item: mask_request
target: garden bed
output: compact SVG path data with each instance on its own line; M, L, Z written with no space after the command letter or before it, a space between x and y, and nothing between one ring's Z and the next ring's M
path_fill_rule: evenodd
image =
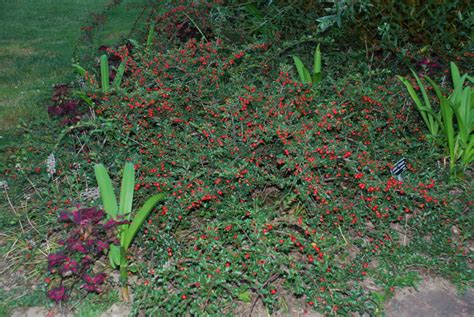
M161 315L223 315L294 312L333 315L380 314L399 288L417 285L420 270L447 277L461 289L472 287L472 265L471 164L456 169L457 174L447 166L443 143L427 138L427 131L403 83L395 75L409 76L406 67L397 67L404 60L389 54L367 59L368 51L356 50L343 53L331 36L289 38L270 28L238 38L216 16L236 24L225 12L244 8L204 2L198 5L158 5L143 40L131 40L101 48L101 63L74 67L78 73L75 84L57 86L49 108L49 131L40 123L21 134L23 147L6 146L11 153L3 171L11 216L1 220L6 232L17 231L19 247L12 240L3 247L27 270L39 265L33 278L38 288L66 311L76 311L80 303L117 302L119 285L130 284L132 314ZM105 187L97 188L97 162L106 166L122 210L124 191L118 191L122 179L133 179L130 202L132 213L113 214ZM164 194L164 200L154 201L151 212L125 248L121 231L132 222L139 207L155 194ZM321 80L314 77L306 84L291 58L298 55L308 66L318 43L321 60ZM423 56L413 56L411 61L418 73L429 74L436 81L447 81L448 61L441 58L439 68L428 65ZM109 245L121 246L127 257L117 258ZM246 7L251 19L258 19L258 8ZM398 174L393 167L402 159L405 168ZM386 58L392 58L396 67L382 67ZM282 4L262 9L292 10ZM471 56L458 54L461 66ZM127 163L132 163L131 176L127 178ZM20 196L27 202L19 205Z

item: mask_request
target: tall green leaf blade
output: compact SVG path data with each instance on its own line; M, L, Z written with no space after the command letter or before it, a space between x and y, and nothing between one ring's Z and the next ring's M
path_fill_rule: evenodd
M153 43L154 36L155 32L155 24L153 23L151 23L148 35L147 37L147 41L146 48L149 49Z
M125 165L122 179L120 196L119 213L120 215L125 216L125 219L130 220L131 213L133 200L134 191L135 177L134 165L131 163L126 163Z
M470 91L470 87L466 87L463 92L460 98L459 104L454 106L454 111L456 115L456 119L458 124L458 128L459 134L463 142L467 144L470 133L472 132L473 126L471 119L471 110L470 97L471 93Z
M432 109L428 95L422 81L421 80L416 73L412 69L411 71L415 78L420 89L425 106L429 108L430 109ZM429 127L428 127L432 135L433 136L437 136L439 127L433 116L429 115L427 117L429 123Z
M455 89L459 86L460 82L460 73L458 68L455 63L451 62L450 63L451 73L453 84L453 88ZM462 84L461 85L462 87Z
M140 210L138 211L129 227L125 230L124 239L122 245L126 252L129 247L135 236L143 224L145 220L156 204L161 201L165 198L165 193L161 193L153 196L148 199Z
M109 68L107 54L106 56L105 54L101 56L100 64L101 66L101 72L102 92L104 93L108 93L109 91L110 86L109 81Z
M428 119L428 115L423 111L425 107L412 85L408 80L401 76L397 76L399 79L406 87L411 97L414 102L417 109L420 113L425 124L432 135L433 136L438 136L433 134L430 128L430 122Z
M463 152L461 158L463 167L465 167L474 161L474 135L471 134L469 142Z
M463 92L463 88L464 82L467 77L467 74L466 74L461 77L456 85L456 86L453 87L453 91L450 97L449 96L450 101L455 105L453 106L457 106L460 104Z
M318 44L315 50L314 57L314 61L313 70L314 74L320 74L321 72L321 59L320 44Z
M108 174L106 169L103 164L96 164L94 167L95 174L100 193L104 207L104 209L107 214L109 218L116 218L118 211L117 201L114 192L113 186L110 178Z
M455 139L453 121L453 111L449 101L446 97L442 96L441 101L441 113L443 118L445 134L447 139L450 158L450 169L452 173L454 170L456 158L455 147Z
M113 245L115 244L110 244L109 251L109 260L111 265L114 269L120 266L121 260L122 250L121 246Z
M113 82L113 85L116 90L119 89L122 81L126 66L126 62L123 60L120 64L117 70L116 75Z
M450 155L450 172L454 174L456 159L458 156L456 152L457 145L454 128L454 120L453 122L454 114L453 109L454 107L451 101L444 96L443 95L440 88L434 81L429 78L427 78L434 90L440 102L441 113L443 124L443 131L445 135L448 147L449 157Z
M84 77L87 72L83 67L78 64L72 64L72 66L74 70L75 71L80 75Z
M309 83L308 84L313 82L312 79L311 75L308 69L305 67L303 70L304 73L305 83Z
M303 63L299 57L295 56L293 56L293 59L301 82L304 83L308 83L306 79L305 70L306 69Z
M315 84L320 83L322 80L322 73L314 73L312 77L312 83Z
M82 99L89 107L93 107L94 106L94 102L93 101L86 93L82 92L78 92L74 95Z

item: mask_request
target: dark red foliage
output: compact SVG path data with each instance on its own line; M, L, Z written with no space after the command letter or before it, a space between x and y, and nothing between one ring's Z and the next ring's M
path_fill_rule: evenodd
M50 269L62 264L66 259L67 258L64 254L64 252L59 252L57 253L48 255L48 269Z
M84 112L81 106L81 101L77 99L73 98L72 94L71 89L67 84L56 84L53 89L53 94L51 98L52 105L48 106L48 114L52 117L57 117L62 118L61 124L65 125L69 125L78 122L80 119L80 117Z
M57 253L48 255L48 271L54 275L58 275L59 281L59 285L48 292L48 296L57 302L66 300L66 281L84 279L87 283L80 287L88 292L93 292L98 293L102 291L97 286L104 284L107 275L103 272L92 277L91 273L93 264L98 260L105 256L111 243L117 243L116 234L116 226L126 222L106 221L105 214L102 210L95 208L80 208L70 212L62 211L59 216L59 221L67 223L70 229L67 237L58 243L63 246Z
M104 212L95 208L83 208L81 209L75 210L71 212L62 212L60 215L60 220L67 222L72 222L78 225L86 225L90 223L98 223L104 216Z
M47 293L48 297L52 299L57 302L65 301L67 298L67 294L66 289L62 286L51 289Z

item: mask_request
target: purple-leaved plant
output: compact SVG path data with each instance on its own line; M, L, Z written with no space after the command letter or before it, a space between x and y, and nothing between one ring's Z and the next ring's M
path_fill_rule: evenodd
M65 211L60 213L58 220L64 222L69 230L65 238L59 241L61 247L58 252L48 255L48 271L53 279L52 285L47 294L48 297L57 302L66 301L77 284L82 281L84 283L78 288L89 292L98 293L102 292L101 286L105 283L107 275L103 272L98 274L93 272L93 266L96 261L105 256L111 243L118 244L116 230L117 226L128 222L110 221L105 221L105 213L101 210L93 207L91 208L79 208L69 212Z

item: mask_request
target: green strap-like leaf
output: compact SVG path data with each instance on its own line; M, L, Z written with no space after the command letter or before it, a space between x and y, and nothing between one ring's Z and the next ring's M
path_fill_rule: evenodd
M106 56L105 54L101 56L100 65L101 63L101 73L102 91L104 93L108 93L109 91L109 68L107 54Z
M114 269L121 265L122 259L121 260L122 255L125 255L123 251L122 253L122 248L123 247L112 244L111 244L109 248L109 260L111 265Z
M157 203L161 201L165 198L165 193L161 193L153 196L149 198L135 216L132 222L125 232L124 236L124 240L122 245L126 252L138 231L141 227L147 217Z
M471 134L469 142L463 152L461 158L463 166L465 167L472 163L474 160L474 135Z
M72 66L74 70L75 71L80 75L84 77L87 71L81 66L78 64L72 64Z
M314 61L313 70L314 74L320 74L321 72L321 59L320 44L318 44L315 50L314 57Z
M458 106L460 104L463 92L464 87L464 83L467 77L467 74L466 74L459 78L457 85L453 87L453 91L450 97L449 98L454 105L454 106Z
M417 94L412 85L408 80L401 76L397 76L402 82L406 87L411 97L414 102L417 109L420 113L421 116L432 136L437 136L437 128L433 127L430 126L431 122L428 118L428 116L425 112L426 107L420 99ZM436 134L433 134L433 132L436 132Z
M471 110L470 97L471 93L470 91L470 87L465 87L462 94L460 98L459 104L454 105L454 111L456 115L456 118L458 126L458 131L461 138L463 142L467 144L469 136L472 132L473 126L471 119Z
M429 78L427 78L434 90L440 102L441 113L443 124L443 130L448 144L448 148L450 159L450 170L452 174L455 170L455 166L457 155L455 149L456 145L456 141L454 129L454 124L453 120L454 116L453 108L454 108L450 100L443 96L440 87L436 83Z
M320 83L322 80L322 73L314 73L312 77L312 83L315 84Z
M455 147L455 139L453 121L453 111L449 100L442 95L441 102L441 113L443 118L445 134L447 138L450 158L450 169L452 173L454 170L456 158Z
M103 204L105 212L106 212L109 218L115 219L118 212L118 208L116 199L112 183L106 169L103 164L96 164L94 168L96 178Z
M307 79L307 75L305 73L305 69L309 74L309 72L305 67L303 63L299 57L295 56L293 56L293 59L301 82L306 84L307 83L308 83Z
M155 32L155 24L151 22L149 32L148 34L146 48L149 49L153 43L154 36Z
M119 89L122 81L123 76L125 71L126 63L125 61L122 61L119 66L117 70L116 75L114 79L113 86L115 89Z
M460 82L460 73L458 68L455 63L451 62L450 63L451 75L453 83L453 88L455 89L459 86ZM462 87L462 82L461 85Z
M308 69L306 67L303 69L305 81L304 82L309 84L312 83L312 78L310 73Z
M120 199L119 210L119 214L123 216L129 221L132 209L135 179L134 165L131 163L126 163L124 169L121 186Z
M420 91L422 95L425 106L429 108L430 109L432 109L428 95L422 81L421 80L416 73L412 70L411 70L416 80L419 87L420 87ZM428 129L429 127L430 132L433 136L437 136L438 134L438 125L435 121L435 119L431 116L427 116L427 117L429 124ZM427 80L428 79L430 77L426 76Z

